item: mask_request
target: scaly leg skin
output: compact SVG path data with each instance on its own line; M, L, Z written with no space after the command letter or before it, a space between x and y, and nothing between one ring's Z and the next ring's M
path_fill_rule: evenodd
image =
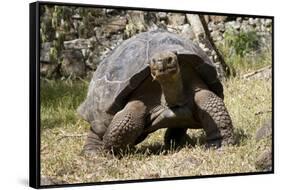
M82 154L88 156L92 157L97 155L101 153L103 147L103 143L100 137L91 130L90 130L88 134L87 138L82 151Z
M178 148L188 144L193 145L194 145L194 142L192 140L186 133L187 128L168 128L165 133L164 140L165 146L169 148Z
M232 123L231 119L222 99L220 98L212 92L208 90L203 89L195 93L195 102L197 106L197 115L202 125L207 137L207 147L214 147L218 148L223 145L235 144L235 142Z
M143 102L139 101L131 101L126 105L124 109L118 112L114 117L108 129L103 137L104 147L107 150L118 151L116 152L121 151L129 147L133 146L136 142L137 138L142 134L145 124L146 110L147 109Z

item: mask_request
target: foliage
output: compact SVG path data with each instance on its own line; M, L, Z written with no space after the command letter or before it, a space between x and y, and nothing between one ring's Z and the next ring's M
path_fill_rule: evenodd
M233 69L238 76L244 73L259 69L260 68L272 64L272 48L270 43L261 45L260 38L254 31L248 32L243 32L237 33L232 31L225 31L225 39L224 43L217 44L217 46L224 58L226 63Z
M229 30L224 33L225 46L232 47L235 54L241 56L239 57L243 57L248 53L257 49L258 49L259 42L259 38L256 32L254 31L249 31L247 32L243 31Z

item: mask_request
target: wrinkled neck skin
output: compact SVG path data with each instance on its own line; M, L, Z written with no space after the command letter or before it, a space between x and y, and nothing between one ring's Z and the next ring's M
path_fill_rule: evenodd
M169 107L180 106L185 104L186 102L186 98L184 92L181 74L179 73L175 75L174 76L159 80L159 82L161 86L165 100L168 106Z

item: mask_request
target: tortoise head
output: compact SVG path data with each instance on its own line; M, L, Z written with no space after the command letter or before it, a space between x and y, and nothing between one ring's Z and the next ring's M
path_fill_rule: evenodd
M151 58L149 63L151 72L151 76L152 76L154 80L162 81L162 80L174 78L179 72L180 70L176 53L175 53L171 51L164 51L156 53L151 57Z

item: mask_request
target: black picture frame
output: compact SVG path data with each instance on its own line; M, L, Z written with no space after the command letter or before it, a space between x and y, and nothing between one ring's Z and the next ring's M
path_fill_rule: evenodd
M141 182L152 181L173 180L184 179L205 178L216 177L239 176L249 175L270 174L274 173L274 16L256 15L236 14L209 12L202 12L182 10L154 9L156 8L127 7L84 4L38 1L39 2L30 3L29 8L30 12L29 13L29 45L30 73L29 84L30 88L29 105L29 121L30 125L29 132L29 185L34 188L43 188L64 187L85 186L92 185L109 184L124 183ZM203 14L223 16L232 16L236 17L240 16L247 17L263 18L272 19L272 127L272 171L256 172L252 172L232 174L209 175L205 176L184 176L164 178L152 179L125 180L100 182L68 184L58 185L40 185L40 145L41 141L40 134L40 6L44 5L52 5L65 6L84 7L118 9L130 10L153 11L179 13Z

